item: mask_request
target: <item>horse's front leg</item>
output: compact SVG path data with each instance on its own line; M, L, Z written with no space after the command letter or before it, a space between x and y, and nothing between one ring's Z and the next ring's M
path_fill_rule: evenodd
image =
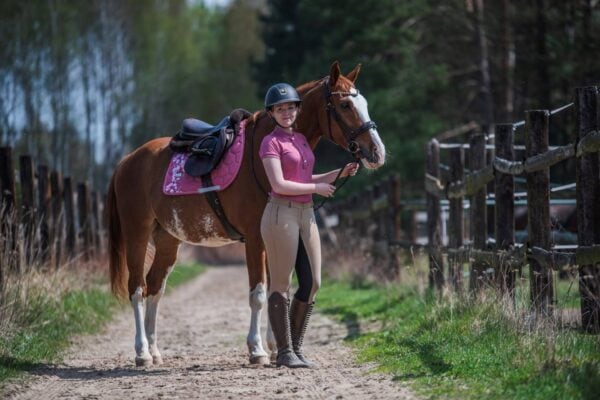
M246 244L246 255L250 286L249 301L251 312L250 328L247 337L247 344L249 352L249 360L251 364L269 364L269 357L263 348L261 336L261 315L267 301L265 253L263 245L259 234L254 236L255 240L248 240Z
M145 330L150 354L154 365L161 365L163 361L158 346L157 321L159 302L165 291L167 279L169 274L172 270L177 258L177 252L180 242L161 228L157 227L153 233L153 239L156 248L153 261L150 269L146 278L148 291L146 303Z

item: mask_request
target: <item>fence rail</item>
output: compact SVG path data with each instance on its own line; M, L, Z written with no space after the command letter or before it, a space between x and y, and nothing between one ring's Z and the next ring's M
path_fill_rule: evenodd
M584 87L575 89L575 102L554 110L531 110L526 112L524 121L494 125L494 134L485 136L475 122L447 132L431 140L426 147L425 190L427 217L427 245L423 245L429 256L429 283L432 288L452 287L458 292L463 292L462 269L465 262L470 262L469 291L474 294L489 282L514 299L516 272L529 265L531 305L538 315L553 316L554 298L552 270L576 270L578 274L582 326L590 332L600 332L600 173L599 162L600 142L599 87ZM332 211L339 213L340 221L336 235L343 238L344 230L356 231L367 226L366 220L381 222L387 227L369 228L373 231L397 231L398 219L385 219L386 215L397 215L407 203L401 203L396 193L394 202L390 201L391 184L386 181L387 188L381 184L376 185L378 196L361 194L336 205ZM576 191L577 227L577 246L568 248L553 246L550 215L551 193L572 189ZM570 145L553 147L549 146L549 120L551 115L574 109L576 120ZM575 182L550 189L550 167L569 159L576 161ZM518 197L527 204L528 241L522 245L515 242L515 202ZM414 235L414 225L409 224L404 235L386 236L391 258L398 248L417 245ZM525 158L522 162L515 159L516 146L514 142L515 127L525 125ZM449 202L447 219L448 245L442 246L442 225L447 222L442 216L442 200ZM526 193L515 193L515 175L524 175L527 187ZM488 239L488 203L493 200L493 241ZM448 151L449 166L442 177L440 150ZM455 140L468 134L468 142L440 144L441 140ZM469 208L469 221L465 220L465 203ZM361 203L360 198L370 198L370 204ZM467 173L464 156L468 156L469 164ZM494 273L492 280L487 273L491 267ZM399 184L393 177L394 186L396 192ZM470 231L465 235L466 221Z

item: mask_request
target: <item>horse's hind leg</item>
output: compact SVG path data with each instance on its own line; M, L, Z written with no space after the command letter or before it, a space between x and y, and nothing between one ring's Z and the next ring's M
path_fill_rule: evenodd
M158 365L162 364L162 357L158 348L157 339L157 325L158 303L164 293L168 275L171 271L176 261L178 248L180 242L159 226L157 226L153 233L153 238L156 250L153 262L146 278L147 284L147 292L145 326L146 336L148 341L149 349L154 365Z
M145 226L138 224L134 228L134 224L124 225L124 236L130 238L126 243L127 262L129 270L129 276L128 285L131 302L134 313L136 334L135 335L136 366L147 366L152 364L152 358L149 352L144 323L144 298L146 295L146 285L144 275L144 263L150 235L152 230L152 226Z

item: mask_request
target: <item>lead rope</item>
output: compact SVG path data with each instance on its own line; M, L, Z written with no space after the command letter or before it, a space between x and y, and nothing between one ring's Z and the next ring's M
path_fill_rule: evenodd
M314 211L316 211L320 209L333 195L334 194L344 186L350 177L349 175L344 178L344 179L340 186L335 188L334 192L331 197L325 197L321 202L319 205L314 207ZM347 163L345 163L338 173L335 179L332 184L333 185L335 186L337 182ZM358 163L360 169L360 162L359 164Z

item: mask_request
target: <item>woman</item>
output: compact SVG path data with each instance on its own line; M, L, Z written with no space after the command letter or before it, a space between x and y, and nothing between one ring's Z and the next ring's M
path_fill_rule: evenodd
M262 141L259 153L272 190L261 221L261 233L266 247L270 280L268 307L269 318L278 348L276 365L302 369L314 365L303 356L301 349L303 339L314 304L314 298L321 282L321 249L319 234L313 210L312 193L331 198L336 188L331 184L339 174L343 177L357 174L358 163L347 164L341 173L339 169L313 176L314 155L304 135L292 129L300 109L301 101L295 89L290 84L280 83L270 87L265 97L265 107L278 126ZM295 265L299 286L290 305L288 297L292 271Z

